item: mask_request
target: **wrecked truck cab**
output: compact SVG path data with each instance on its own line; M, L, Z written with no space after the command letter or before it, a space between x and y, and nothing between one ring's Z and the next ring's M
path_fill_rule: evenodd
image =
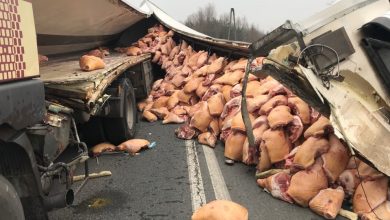
M344 139L349 146L370 162L379 170L387 175L390 175L390 146L390 129L389 118L390 103L388 74L390 70L389 66L390 6L389 1L385 0L373 1L363 0L357 1L348 0L337 2L325 10L300 23L287 22L251 45L250 49L253 56L265 56L263 67L261 71L270 75L282 83L321 113L330 117L336 134Z

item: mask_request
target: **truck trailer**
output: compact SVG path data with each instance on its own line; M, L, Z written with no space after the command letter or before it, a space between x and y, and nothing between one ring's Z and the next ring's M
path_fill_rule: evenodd
M0 163L1 176L0 212L5 219L47 219L47 212L53 209L64 207L72 203L75 196L88 179L88 147L104 141L118 144L133 137L135 132L136 114L136 99L144 98L148 95L153 78L149 55L129 56L113 52L106 60L106 68L90 72L83 72L79 67L79 57L85 53L86 46L75 45L72 50L60 50L61 45L55 45L54 55L46 50L48 44L53 43L49 39L55 40L60 38L37 33L40 28L41 11L37 9L43 1L34 1L34 5L25 1L12 1L5 3L1 3L3 24L1 40L2 48L2 61L0 82L2 107L0 113L1 158ZM74 192L71 188L73 181L73 171L78 164L85 166L85 178L81 187ZM132 23L122 22L114 29L114 24L110 24L118 39L123 30L138 20L137 16ZM40 51L49 55L50 60L43 64L39 62ZM129 10L104 0L105 4L119 10ZM73 152L71 159L60 157L65 150ZM94 41L87 49L102 44L107 45L107 41L102 42ZM64 26L56 26L53 31L63 30ZM60 41L63 45L67 41ZM72 7L79 4L73 3ZM54 185L60 185L57 189Z

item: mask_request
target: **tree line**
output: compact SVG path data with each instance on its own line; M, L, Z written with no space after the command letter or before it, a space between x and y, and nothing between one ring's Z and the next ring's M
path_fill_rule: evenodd
M218 16L214 5L210 3L204 7L199 8L196 12L188 16L185 22L185 25L200 32L216 38L228 39L228 35L230 23L230 13L228 12L222 14ZM250 24L244 16L236 16L235 23L236 21L235 28L236 35L235 37L233 21L231 25L230 36L230 40L233 40L251 42L257 40L265 34L257 28L254 24Z

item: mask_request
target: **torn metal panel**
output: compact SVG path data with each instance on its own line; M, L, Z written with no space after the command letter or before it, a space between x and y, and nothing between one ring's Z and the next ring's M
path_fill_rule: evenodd
M286 21L285 23L266 35L260 39L252 43L249 47L250 51L253 56L267 56L271 50L272 50L284 44L287 44L292 41L296 40L296 39L299 35L299 33L295 30L291 21Z
M107 101L111 96L106 94L103 95L96 101L94 106L91 111L91 115L95 115L99 112L100 112L101 109Z

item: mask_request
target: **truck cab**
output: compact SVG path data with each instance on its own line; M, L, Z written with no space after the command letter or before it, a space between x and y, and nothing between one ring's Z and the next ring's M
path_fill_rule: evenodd
M388 158L390 154L390 149L388 145L390 136L389 115L390 103L388 73L389 75L389 50L390 22L389 15L390 5L388 0L371 1L367 0L356 1L346 0L337 2L323 11L301 22L288 21L250 46L252 56L265 56L263 70L281 82L304 100L323 114L330 117L336 134L345 140L353 154L357 154L370 162L379 170L387 175L390 175L390 162Z
M39 74L38 55L36 43L36 36L34 26L32 8L31 4L24 1L12 1L11 3L0 3L1 13L1 24L2 22L0 41L1 45L0 84L0 101L1 105L0 116L0 180L1 184L0 197L0 212L5 219L24 219L25 214L27 216L45 217L44 200L45 197L42 190L39 172L32 143L28 137L28 127L32 126L40 122L44 119L45 112L44 87L43 81L38 78Z

